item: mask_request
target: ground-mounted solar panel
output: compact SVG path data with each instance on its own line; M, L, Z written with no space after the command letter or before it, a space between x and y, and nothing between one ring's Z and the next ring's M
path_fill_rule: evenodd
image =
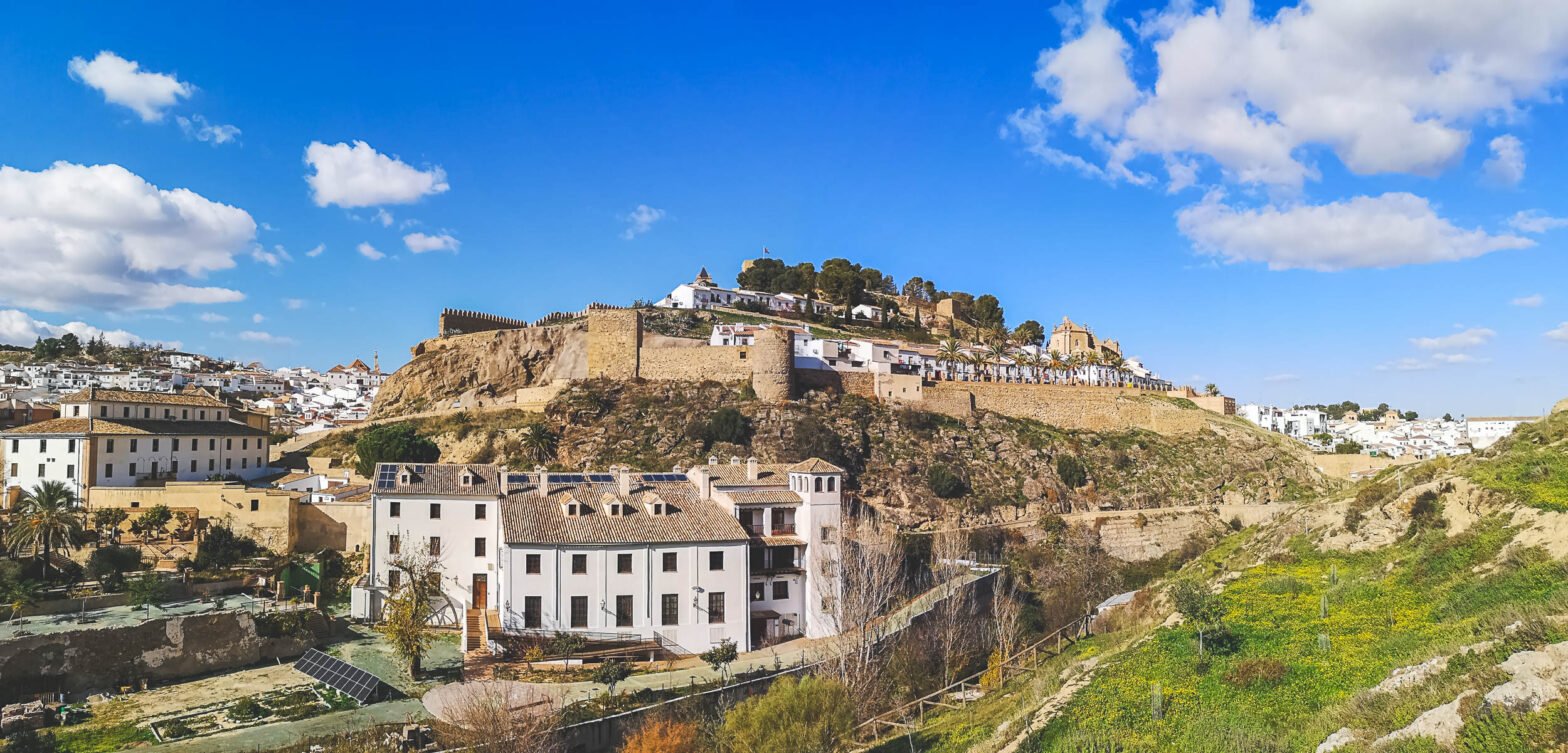
M375 675L315 649L310 649L295 662L295 669L353 698L362 705L381 699L387 686Z

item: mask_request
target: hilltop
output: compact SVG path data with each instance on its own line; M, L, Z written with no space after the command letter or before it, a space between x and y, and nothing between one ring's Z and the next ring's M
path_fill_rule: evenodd
M757 457L764 462L788 462L819 455L848 469L862 499L907 525L983 525L1035 519L1044 513L1250 503L1286 503L1307 499L1333 486L1313 468L1310 454L1292 442L1234 419L1211 415L1203 432L1171 437L1140 429L1099 432L1066 430L982 410L969 421L825 391L784 403L762 402L747 386L709 382L636 382L596 379L573 382L548 403L542 414L519 410L461 412L411 419L418 432L439 444L444 462L497 462L528 469L537 461L524 438L539 425L555 439L545 463L556 468L601 468L618 462L652 471L704 462L710 457ZM349 459L354 435L347 432L315 446L312 454ZM1172 411L1207 412L1165 404Z

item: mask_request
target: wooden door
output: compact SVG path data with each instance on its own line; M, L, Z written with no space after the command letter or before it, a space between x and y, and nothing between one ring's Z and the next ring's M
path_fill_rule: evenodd
M472 579L471 591L472 599L472 607L479 609L486 609L488 602L488 593L487 574L473 574Z

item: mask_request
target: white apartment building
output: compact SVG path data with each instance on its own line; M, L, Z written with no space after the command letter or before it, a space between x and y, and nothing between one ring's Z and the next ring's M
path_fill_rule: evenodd
M353 614L371 620L399 584L392 563L399 553L429 549L438 555L443 569L443 599L436 622L453 625L472 610L494 611L505 633L546 634L562 631L629 636L666 643L695 654L728 639L744 650L802 635L817 637L837 632L830 612L839 592L823 563L837 555L843 472L819 459L784 467L737 460L723 466L715 461L683 473L646 474L619 467L605 473L518 473L493 465L380 465L373 490L370 571L353 596Z
M5 447L5 500L9 503L22 489L31 489L44 479L61 481L86 502L93 486L132 486L163 481L201 481L215 475L234 475L246 481L268 473L268 433L238 420L233 408L203 392L162 393L90 388L61 399L58 418L0 432L0 441Z
M1479 450L1487 448L1504 438L1511 435L1519 425L1540 420L1537 416L1506 416L1502 417L1467 417L1465 421L1466 434L1473 449Z
M833 312L833 306L824 302L789 293L774 293L725 288L715 285L704 267L693 282L680 284L654 305L658 307L695 310L703 310L721 307L735 307L742 304L765 307L768 311L780 313L808 313L827 314Z

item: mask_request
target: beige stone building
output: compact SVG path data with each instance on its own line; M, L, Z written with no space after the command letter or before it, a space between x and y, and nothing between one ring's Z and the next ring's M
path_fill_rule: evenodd
M1064 317L1061 323L1054 327L1049 338L1047 350L1068 357L1080 354L1093 353L1098 357L1121 356L1121 349L1118 341L1113 339L1098 339L1088 327L1071 321L1069 317Z

